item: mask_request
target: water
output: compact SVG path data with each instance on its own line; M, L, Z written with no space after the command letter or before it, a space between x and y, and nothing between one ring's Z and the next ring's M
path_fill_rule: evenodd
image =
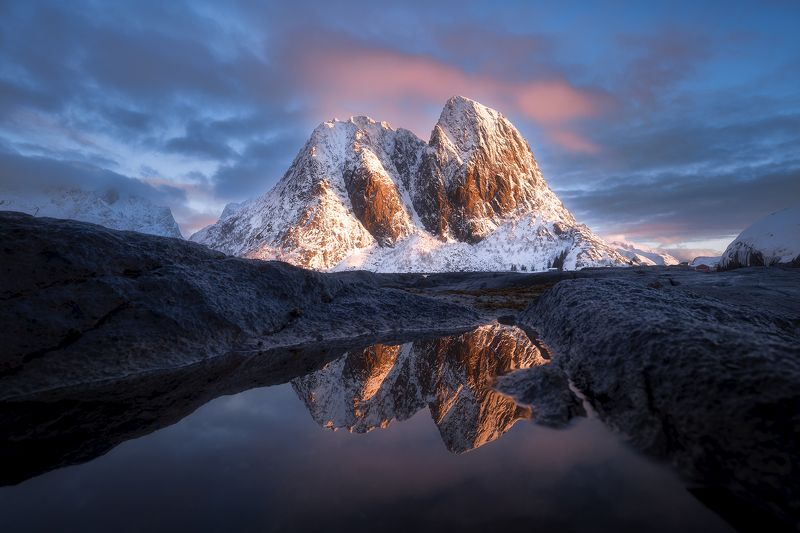
M579 418L560 430L535 425L536 411L516 404L490 388L496 374L547 363L516 328L494 326L454 337L352 351L324 366L279 385L257 388L211 400L186 417L182 411L198 402L193 395L172 396L168 409L138 399L135 418L123 409L122 417L156 428L177 418L183 419L141 437L125 439L138 429L110 423L108 433L73 413L94 407L90 402L70 410L70 428L80 419L93 431L91 437L56 440L58 449L43 462L28 458L33 466L60 464L53 457L87 462L52 470L0 490L0 510L3 531L149 531L173 530L216 531L494 531L565 530L730 531L725 523L689 494L675 472L636 453L595 418ZM115 441L122 441L106 453L101 453Z

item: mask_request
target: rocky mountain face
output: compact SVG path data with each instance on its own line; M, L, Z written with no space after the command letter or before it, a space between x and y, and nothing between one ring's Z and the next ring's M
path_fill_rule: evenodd
M530 408L518 406L509 398L494 391L492 385L495 377L519 369L548 364L523 331L517 328L495 324L483 326L464 334L397 345L377 345L348 354L317 371L296 379L291 383L317 423L332 429L344 428L352 432L361 433L388 426L392 420L406 420L427 406L448 450L457 453L465 452L497 439L519 420L533 416Z
M132 231L167 237L182 238L181 232L169 208L154 205L149 200L136 196L119 193L113 190L101 191L92 191L62 188L52 188L35 193L29 194L20 194L15 191L0 191L0 211L17 211L37 216L76 220L101 225L112 229Z
M719 269L728 269L749 266L769 266L781 264L790 264L794 266L800 266L800 205L773 213L755 222L741 233L725 250L719 260Z
M357 269L390 271L509 270L512 266L540 271L552 267L574 269L588 266L626 265L630 262L586 227L579 224L548 187L527 143L517 130L502 114L461 96L448 100L427 144L412 133L366 117L324 123L317 127L279 183L264 195L248 202L190 238L228 254L261 259L279 259L304 267L325 270Z

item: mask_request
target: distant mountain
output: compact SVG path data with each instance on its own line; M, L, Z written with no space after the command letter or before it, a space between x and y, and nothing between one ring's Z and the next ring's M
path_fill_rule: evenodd
M527 142L505 116L464 97L452 97L446 104L427 144L406 129L393 130L387 123L361 117L323 123L317 127L279 183L264 195L246 203L237 211L193 235L191 239L232 255L263 259L277 259L319 270L365 269L377 271L427 271L577 268L590 266L627 265L629 261L585 226L577 223L546 183Z
M100 192L66 188L51 188L39 192L22 194L15 191L0 191L0 211L18 211L41 217L70 219L93 223L114 229L131 231L169 237L182 238L179 228L169 208L156 206L146 199L136 196L120 194L112 190Z
M792 264L800 267L800 205L778 211L758 220L740 234L724 251L719 262L719 268L728 269L746 266L770 266L780 264Z
M720 256L698 256L693 259L688 265L692 267L697 267L703 265L708 267L714 269L718 266L720 260Z
M650 266L658 265L663 266L677 265L681 262L665 250L650 248L636 243L617 241L612 241L610 244L615 247L616 251L625 257L631 260L634 264Z

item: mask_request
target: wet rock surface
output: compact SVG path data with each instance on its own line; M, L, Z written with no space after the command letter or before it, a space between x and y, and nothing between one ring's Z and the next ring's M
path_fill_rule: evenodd
M650 456L671 462L700 498L742 530L756 526L783 528L800 526L800 290L800 272L792 269L751 268L729 273L697 275L661 269L623 278L611 273L600 279L576 279L559 282L518 318L520 324L548 345L555 367L559 368L607 425L623 433L635 447ZM525 404L539 397L542 377L537 369L525 370L500 380L499 388Z
M261 262L228 257L186 241L111 230L86 223L40 218L9 212L0 213L0 251L3 257L0 279L0 319L4 325L0 337L0 400L38 391L96 381L111 380L145 372L181 366L230 353L255 354L270 349L325 340L368 338L402 332L449 330L475 325L478 314L459 306L376 285L369 277L332 277L277 262Z

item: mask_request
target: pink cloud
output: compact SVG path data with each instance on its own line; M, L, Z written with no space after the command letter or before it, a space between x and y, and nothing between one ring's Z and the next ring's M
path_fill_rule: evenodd
M293 52L298 77L325 115L345 118L355 114L368 114L379 120L387 120L395 126L407 127L423 138L428 137L436 117L436 112L451 95L464 95L498 109L512 119L526 118L543 128L548 138L566 150L580 152L596 152L598 147L574 129L573 122L597 116L612 106L611 97L599 91L575 87L564 79L552 78L545 80L509 80L479 72L468 72L446 62L430 57L353 44L326 46L318 43L310 47L300 47Z
M571 151L592 154L600 152L600 147L589 140L571 131L564 129L551 129L548 133L548 137L554 142Z

